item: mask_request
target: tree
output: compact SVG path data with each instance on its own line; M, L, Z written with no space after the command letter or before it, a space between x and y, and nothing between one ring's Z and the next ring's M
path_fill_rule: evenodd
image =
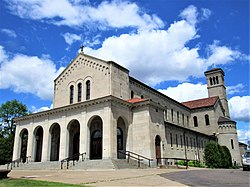
M0 106L0 164L4 164L5 163L12 160L12 156L14 140L15 130L15 125L14 118L29 114L26 105L22 104L23 103L16 101L18 100L11 100L13 101L8 101Z
M232 167L232 158L229 149L225 146L221 146L218 144L214 142L208 142L205 147L204 154L204 159L207 166L211 168L228 168Z

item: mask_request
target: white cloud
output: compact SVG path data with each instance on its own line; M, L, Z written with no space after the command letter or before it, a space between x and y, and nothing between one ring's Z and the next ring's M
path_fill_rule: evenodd
M244 87L244 85L240 83L238 84L233 86L229 86L225 87L227 88L227 94L229 95L233 95L233 94L242 92L242 90Z
M7 57L5 50L4 50L3 46L0 45L0 65Z
M10 37L14 37L13 38L17 37L17 36L14 30L6 29L1 29L1 32L6 34Z
M233 120L246 122L250 122L250 96L235 96L228 100L229 106L231 117Z
M13 14L17 15L22 18L32 19L37 20L41 20L58 25L66 25L72 27L81 27L86 25L86 23L99 26L100 27L108 27L121 28L125 27L146 28L159 28L164 26L162 20L155 15L150 15L141 10L139 6L135 3L130 2L126 1L121 1L115 0L110 2L106 1L101 2L98 6L92 6L89 2L85 2L64 0L42 0L44 1L36 0L31 1L23 0L6 0L8 7Z
M78 41L82 40L81 39L81 36L71 33L70 33L66 32L68 33L63 34L63 36L65 40L65 42L69 45L70 45L75 42Z
M169 87L166 89L159 89L158 91L180 102L188 101L197 99L204 98L208 97L207 90L207 85L199 84L185 83L183 83L178 85L175 87Z
M181 16L182 18L187 20L189 23L194 25L195 23L196 25L198 13L197 10L197 8L195 6L191 5L189 6L183 10L180 14L180 18Z
M30 93L35 95L42 99L47 100L52 100L53 96L53 81L56 76L64 69L62 67L57 71L55 64L50 60L48 56L45 55L40 58L36 56L29 56L21 54L15 54L12 58L8 60L6 59L1 62L0 71L1 77L0 85L0 89L11 89L17 93Z
M45 107L36 108L35 106L31 106L31 112L34 113L40 112L52 109L53 108L53 104L51 104L50 107L44 106Z
M239 142L242 142L247 144L248 142L249 140L250 142L250 128L247 130L243 129L237 130L238 138Z

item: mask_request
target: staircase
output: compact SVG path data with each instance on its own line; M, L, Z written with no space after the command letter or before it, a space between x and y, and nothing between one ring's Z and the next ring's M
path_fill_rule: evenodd
M31 162L27 164L28 163L21 163L20 162L19 167L12 167L12 170L56 170L60 169L60 161L52 161L48 162Z

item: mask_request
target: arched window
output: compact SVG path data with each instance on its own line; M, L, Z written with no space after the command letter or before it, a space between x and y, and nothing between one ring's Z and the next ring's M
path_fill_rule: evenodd
M216 83L219 84L218 76L216 76Z
M216 80L214 76L213 79L213 84L216 84Z
M210 77L210 85L213 85L212 77Z
M70 87L70 104L74 103L73 102L74 90L74 86L72 84Z
M210 125L209 119L209 115L207 113L205 116L205 123L206 125Z
M123 150L123 133L121 129L121 128L118 127L117 130L117 150Z
M81 102L82 96L82 83L79 83L78 86L78 102Z
M131 99L134 98L134 93L135 92L131 91Z
M90 80L87 80L86 83L86 100L89 100L90 98Z
M177 122L179 125L179 112L177 110Z
M194 116L193 119L194 123L194 127L198 127L198 121L196 116Z
M141 95L141 99L144 99L144 97L145 96Z
M171 109L171 118L173 122L173 109Z

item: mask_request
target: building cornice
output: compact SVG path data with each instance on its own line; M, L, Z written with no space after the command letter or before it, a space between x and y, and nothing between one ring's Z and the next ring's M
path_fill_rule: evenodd
M111 102L115 102L120 104L124 106L131 107L132 105L132 104L119 98L110 95L101 98L85 101L69 105L52 109L44 111L31 114L20 117L14 119L16 122L24 120L32 119L33 118L45 116L50 115L67 111L71 111L77 109L95 105L103 103Z

